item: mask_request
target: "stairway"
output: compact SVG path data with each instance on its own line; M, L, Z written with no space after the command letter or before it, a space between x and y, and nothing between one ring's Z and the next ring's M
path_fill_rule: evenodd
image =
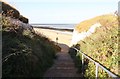
M69 48L69 47L63 44L60 44L61 50L61 52L59 52L56 54L57 58L54 62L54 65L49 69L47 69L49 70L45 73L44 78L49 78L53 77L51 78L60 77L58 78L62 77L60 78L71 77L80 77L80 74L77 73L77 67L76 69L73 61L68 52Z

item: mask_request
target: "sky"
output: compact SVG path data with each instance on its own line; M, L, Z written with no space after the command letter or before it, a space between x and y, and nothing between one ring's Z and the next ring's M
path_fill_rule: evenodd
M118 8L118 1L120 0L88 0L90 1L86 0L6 0L6 2L7 2L11 5L15 7L21 14L22 15L28 18L29 18L29 23L33 24L34 23L40 24L40 23L44 24L42 23L48 23L46 24L51 23L51 24L53 23L57 23L57 24L61 23L68 24L79 23L83 21L94 17L97 16L110 13L114 13Z

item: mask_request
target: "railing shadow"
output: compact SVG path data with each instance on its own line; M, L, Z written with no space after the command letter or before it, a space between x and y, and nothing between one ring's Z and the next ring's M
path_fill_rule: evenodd
M78 49L79 51L80 49L80 45L78 44L74 46L73 46L69 49L69 53L73 60L75 64L75 67L79 70L77 72L81 74L82 76L82 78L84 78L84 74L86 70L88 67L89 60L86 58L84 58L84 63L82 64L82 55L78 54L78 51L74 49L73 48L73 47ZM83 66L82 65L84 65L84 68L82 68Z

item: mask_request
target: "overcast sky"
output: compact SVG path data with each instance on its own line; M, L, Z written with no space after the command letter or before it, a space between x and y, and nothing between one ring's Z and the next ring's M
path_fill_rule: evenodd
M22 15L28 18L29 18L30 23L78 23L85 20L99 15L111 13L115 12L118 8L118 1L120 0L88 0L90 1L86 0L6 0L6 2L7 2L13 6L18 10L19 10Z

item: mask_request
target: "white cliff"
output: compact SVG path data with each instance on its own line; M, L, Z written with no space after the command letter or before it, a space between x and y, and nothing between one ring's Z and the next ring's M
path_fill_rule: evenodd
M77 44L78 41L79 43L79 41L84 39L89 36L93 33L95 32L96 28L101 26L101 24L100 23L96 23L90 27L91 28L87 30L89 31L84 31L79 33L79 32L74 29L73 34L72 41L71 42L71 46Z

